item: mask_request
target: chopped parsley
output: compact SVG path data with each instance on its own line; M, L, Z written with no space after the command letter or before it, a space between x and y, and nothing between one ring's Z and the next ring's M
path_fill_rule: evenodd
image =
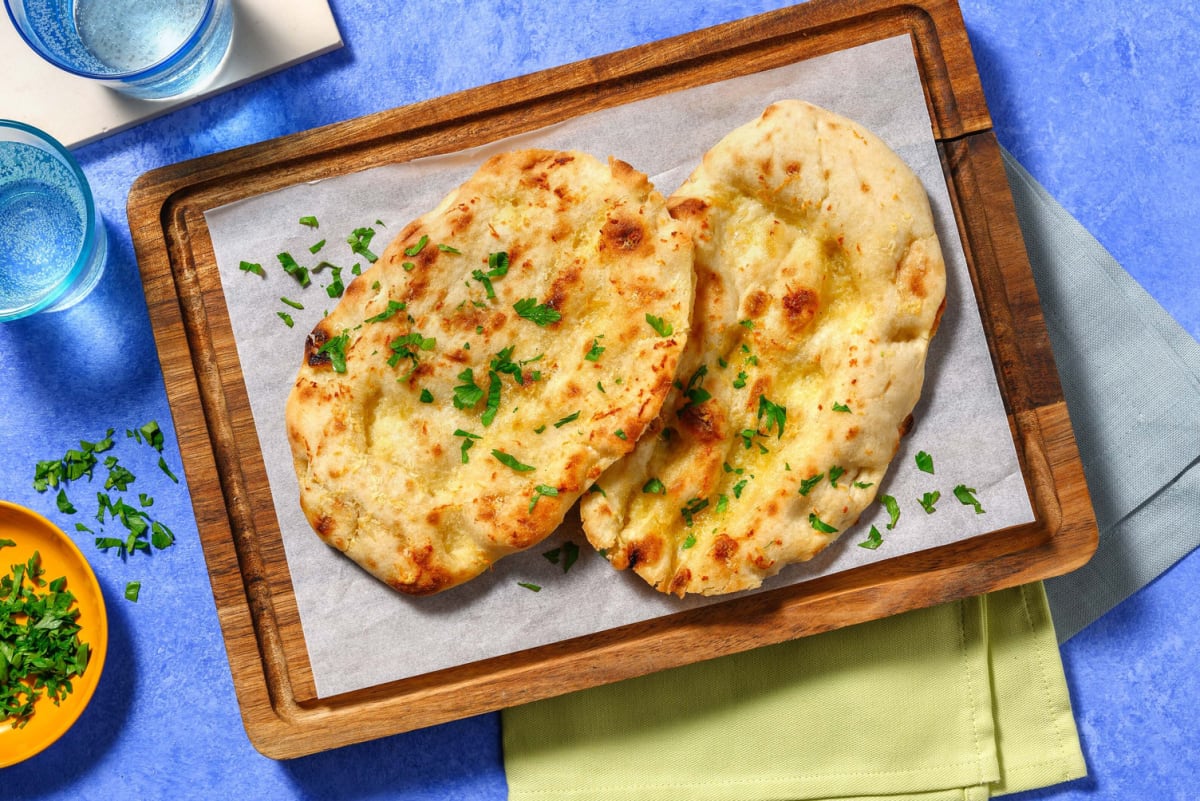
M758 418L760 422L766 417L766 431L768 435L773 427L777 429L777 438L781 438L783 433L786 420L786 408L772 402L763 395L759 395Z
M564 573L568 572L572 565L577 561L580 551L579 546L571 541L567 541L561 546L550 550L543 553L544 558L553 564L561 564Z
M694 547L697 541L696 537L693 533L689 533L681 545L681 549L686 550Z
M311 254L315 254L319 252L324 246L327 240L323 239L309 247L309 251Z
M261 277L265 277L266 275L265 271L260 263L254 263L243 260L240 262L239 269L242 271L252 273Z
M338 373L346 373L346 349L349 344L349 331L343 331L342 333L327 340L316 352L320 355L325 355L329 357L332 369Z
M867 539L856 544L860 547L872 550L876 549L882 544L883 540L882 535L879 531L876 526L872 525Z
M468 451L474 444L475 440L481 439L481 436L461 429L456 429L453 435L464 438L461 447L461 463L465 464L469 463Z
M590 349L584 357L586 361L597 362L606 348L599 344L598 339L604 335L601 335L597 338L593 338L592 344Z
M914 459L919 470L930 474L934 474L934 466L932 456L923 450L917 453Z
M900 508L898 502L893 496L884 494L879 496L879 500L889 515L890 520L886 527L889 530L894 530L900 516Z
M807 495L812 492L812 488L816 487L821 481L824 476L823 472L818 472L818 474L814 476L810 476L800 481L800 494Z
M453 389L454 396L452 400L454 407L461 410L474 407L484 396L484 390L475 383L472 368L465 368L457 377L461 383Z
M976 514L983 514L985 512L981 504L973 495L978 491L961 484L953 488L953 493L958 500L964 505L973 506Z
M384 311L370 317L365 318L364 322L371 323L383 322L389 319L399 312L406 310L406 303L389 299L387 306Z
M561 314L556 310L544 304L538 304L536 298L528 297L517 301L513 306L519 317L530 320L539 326L544 326L561 320Z
M285 273L286 273L296 280L302 288L307 287L311 284L311 279L309 275L309 270L297 263L289 253L283 252L276 255Z
M420 402L430 404L434 402L434 397L428 388L422 388L419 397Z
M652 477L642 486L642 492L648 494L657 494L662 495L666 494L666 488L663 482L656 477Z
M844 468L840 466L834 466L829 469L829 478L831 486L837 489L837 481L845 472Z
M557 497L559 493L558 489L553 486L540 484L535 486L528 509L531 514L541 497Z
M734 388L740 389L745 387L748 374L744 371L739 371L736 379L733 380L732 384Z
M741 494L748 483L749 479L743 478L733 485L732 489L735 499L740 499Z
M346 241L351 246L351 250L358 255L373 263L378 260L378 256L370 250L370 245L375 233L375 229L368 227L361 227L353 230Z
M517 582L518 586L529 590L533 592L541 592L541 586L533 583L527 582Z
M280 297L280 301L286 305L298 310L304 310L304 305L297 301L290 299L286 297Z
M501 251L488 254L488 268L487 272L477 269L472 272L472 277L483 285L487 298L491 299L495 298L495 292L491 279L506 276L510 265L509 258L506 252Z
M918 501L927 514L933 514L936 510L935 505L940 498L940 491L926 492Z
M15 564L0 579L0 719L10 721L13 729L24 727L35 713L35 703L44 696L57 705L73 690L71 679L85 674L90 658L90 646L79 639L78 610L75 597L66 586L66 577L59 577L46 582L39 552L35 551L26 562ZM3 540L0 545L16 546L13 540Z
M284 322L286 326L290 328L294 327L294 320L291 315L286 312L280 311L275 312L279 318Z
M429 242L429 236L423 234L416 243L404 249L404 253L406 256L413 257L419 254Z
M673 333L673 326L662 318L646 313L645 320L660 337L670 337Z
M707 364L701 364L689 379L687 384L683 391L688 400L685 406L695 406L703 403L711 398L711 394L702 387L703 380L707 373Z
M310 215L308 216L304 216L299 219L299 224L313 228L319 227L319 223L316 217Z
M141 586L141 581L128 581L124 591L124 596L126 600L136 603L139 598Z
M503 451L494 448L491 452L493 457L505 465L518 472L530 472L535 470L536 468L521 462L513 456Z
M489 384L485 401L485 409L481 416L481 421L484 426L490 426L499 410L501 387L500 375L494 371L489 371Z
M848 405L838 402L834 402L832 408L834 412L845 413L849 413L852 411Z
M687 527L692 527L694 520L694 516L709 506L709 502L707 498L691 498L681 510L681 514Z
M810 513L809 520L811 527L821 533L830 534L836 533L838 529L824 522L814 513Z
M560 428L567 424L576 420L580 417L581 411L577 411L560 419L553 424L555 428Z
M455 247L445 244L439 243L437 247L439 251L448 253L456 255L461 255L461 251Z

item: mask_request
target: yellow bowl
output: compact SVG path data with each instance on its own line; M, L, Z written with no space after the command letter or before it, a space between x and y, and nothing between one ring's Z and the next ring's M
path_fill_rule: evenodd
M86 559L71 539L47 519L33 511L10 502L0 501L0 539L14 540L17 546L0 548L0 574L6 574L12 565L26 562L35 551L39 551L47 582L65 575L67 588L75 597L79 611L80 639L88 644L90 652L89 661L83 675L72 679L73 691L57 705L45 696L36 702L33 714L22 728L13 728L11 720L0 721L0 768L16 764L40 752L52 744L72 726L89 702L98 683L105 659L108 641L108 625L103 597L96 579Z

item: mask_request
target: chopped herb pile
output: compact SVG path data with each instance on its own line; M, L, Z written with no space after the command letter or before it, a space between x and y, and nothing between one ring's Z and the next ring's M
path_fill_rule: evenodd
M23 728L35 712L35 703L44 696L57 705L73 690L72 679L82 675L87 667L90 653L88 644L80 640L76 599L66 587L65 576L46 582L39 553L35 552L24 564L14 564L0 580L0 719L12 721L12 728ZM10 540L3 540L0 547L16 544Z

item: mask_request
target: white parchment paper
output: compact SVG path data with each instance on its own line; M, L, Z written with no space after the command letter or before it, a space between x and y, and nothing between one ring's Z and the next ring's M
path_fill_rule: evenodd
M354 228L374 226L376 253L409 221L431 208L493 152L527 146L583 150L603 159L615 155L647 173L665 196L679 186L709 148L732 129L757 117L770 102L790 97L806 100L851 118L875 132L916 171L930 196L948 269L947 309L929 356L925 389L915 415L916 425L904 442L879 492L899 499L902 515L894 529L887 529L888 515L878 503L813 563L791 566L764 586L765 590L1029 522L1034 519L1000 397L931 128L909 37L901 36L769 71L592 113L563 124L467 151L292 186L208 211L207 218L284 543L318 694L324 697L637 622L722 599L678 599L656 593L632 572L617 572L587 544L570 518L553 538L529 551L503 559L487 574L434 597L410 598L396 593L316 538L302 514L282 413L301 358L306 334L336 302L321 289L332 279L328 268L316 273L313 285L303 290L281 270L275 254L286 251L311 268L323 259L342 266L346 283L356 260L345 240ZM580 545L580 558L567 573L542 555L568 538ZM978 514L952 497L954 485L973 487L986 512ZM858 547L873 524L885 535L876 551ZM934 457L935 475L917 470L914 456L923 449ZM942 494L935 513L927 514L917 500L935 489ZM241 260L263 264L266 279L241 271ZM316 229L297 224L307 214L320 220ZM302 310L283 305L282 296L305 304ZM295 318L291 329L275 313L282 311ZM324 238L326 244L314 256L308 249ZM537 584L539 593L521 586L519 582Z

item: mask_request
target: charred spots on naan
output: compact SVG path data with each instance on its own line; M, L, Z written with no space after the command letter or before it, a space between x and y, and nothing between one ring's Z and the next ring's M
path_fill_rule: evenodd
M690 569L686 567L680 567L673 575L665 591L682 598L686 594L686 590L692 578L692 573Z
M304 361L309 367L316 368L332 366L332 358L328 350L322 350L331 338L326 328L326 323L324 320L315 326L306 338Z
M772 299L771 295L765 291L760 289L756 289L748 294L743 302L743 309L745 313L745 317L752 321L757 318L761 318L767 311L771 305Z
M672 217L678 220L695 219L701 221L707 227L707 211L710 207L709 203L702 199L693 197L685 197L669 202L669 212Z
M623 209L619 209L608 215L601 228L597 248L602 255L617 257L648 255L654 251L655 246L642 220Z
M392 576L386 579L386 583L394 589L409 595L424 596L434 594L453 585L456 581L440 562L431 543L425 543L419 547L399 548L398 553L401 558L407 557L409 569L406 576Z
M680 427L685 431L688 438L700 444L711 444L719 442L727 437L728 421L724 412L715 401L709 400L703 403L686 405L676 413Z
M648 534L640 540L632 542L626 544L621 553L623 560L628 567L633 568L640 564L651 565L658 563L663 554L664 544L662 538L655 534Z
M713 560L720 563L727 563L735 557L739 549L739 543L727 534L722 533L715 538L709 552Z
M782 301L785 323L789 332L795 334L804 330L816 317L820 309L820 297L817 291L808 287L788 287Z
M582 266L577 260L559 272L551 284L548 294L543 304L549 308L561 313L570 297L584 287Z

